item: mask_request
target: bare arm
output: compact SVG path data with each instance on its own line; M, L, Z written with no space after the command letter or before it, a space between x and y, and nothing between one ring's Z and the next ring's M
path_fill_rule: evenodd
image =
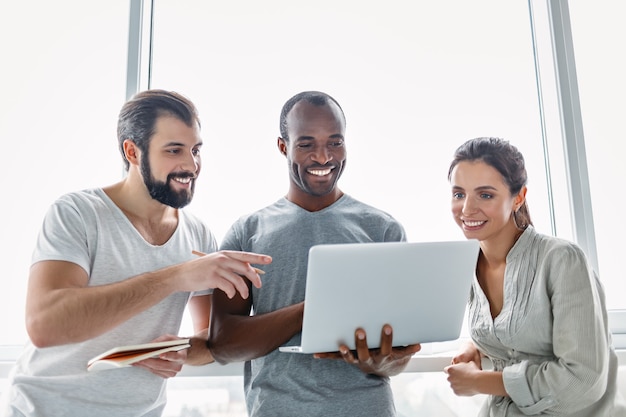
M221 288L231 296L239 293L244 297L248 297L249 289L243 276L256 286L261 286L260 278L249 263L266 264L271 262L271 258L263 255L240 252L222 251L155 271L139 275L108 285L89 287L87 273L78 265L63 261L42 261L31 266L26 303L26 327L32 341L36 346L45 347L84 341L106 332L139 313L153 306L172 293L183 291L196 291L208 288Z
M210 322L210 318L212 299L212 295L194 297L190 300L189 307L193 323L195 335L191 339L191 346L188 350L185 364L192 365L202 365L214 362L215 360L211 352L207 347L208 333L208 329Z
M274 350L286 342L302 329L303 302L296 304L265 314L250 316L252 301L236 296L229 300L222 291L216 290L213 295L213 302L208 345L216 360L221 363L225 363L248 360L263 356Z
M476 362L472 361L468 362L464 362L448 366L444 370L448 375L448 380L452 389L456 395L463 396L472 396L478 394L487 394L499 396L508 397L508 394L505 389L502 374L502 372L496 371L488 371L480 369Z

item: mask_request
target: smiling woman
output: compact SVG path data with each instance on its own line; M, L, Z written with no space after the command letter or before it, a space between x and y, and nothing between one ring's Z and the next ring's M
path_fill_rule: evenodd
M581 417L626 414L626 408L617 391L618 360L612 345L606 309L604 289L582 250L573 243L536 232L531 222L525 198L527 176L523 157L515 146L499 138L477 138L466 142L457 149L449 172L453 192L452 211L455 219L467 238L479 240L481 249L476 267L476 274L469 301L470 342L446 369L451 387L458 395L469 396L480 394L490 394L479 416L499 415L512 417L547 413ZM488 356L494 369L482 369L482 356Z

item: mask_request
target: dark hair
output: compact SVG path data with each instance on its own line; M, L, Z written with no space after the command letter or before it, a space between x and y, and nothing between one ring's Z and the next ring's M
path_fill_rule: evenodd
M499 138L487 137L482 137L469 140L463 144L455 151L453 161L451 162L448 174L448 179L450 180L452 172L458 163L465 161L481 161L496 169L502 176L512 195L516 195L527 183L527 172L525 166L524 157L518 149L507 141ZM516 224L519 229L525 229L528 225L532 225L528 206L525 200L521 207L514 214L514 219Z
M195 122L200 128L200 122L196 108L190 100L179 93L155 89L139 92L124 104L119 114L117 130L118 134L119 148L123 158L126 171L129 167L129 163L125 157L123 143L127 139L132 140L142 152L147 153L151 136L153 135L157 118L161 116L172 116L184 122L187 126L191 126Z
M304 100L316 106L321 106L329 104L329 102L335 103L339 109L343 118L344 125L346 121L344 112L338 102L331 96L325 93L317 91L304 91L293 96L285 103L281 111L280 118L280 122L279 126L281 138L288 142L289 139L288 134L287 123L286 119L288 114L298 101Z

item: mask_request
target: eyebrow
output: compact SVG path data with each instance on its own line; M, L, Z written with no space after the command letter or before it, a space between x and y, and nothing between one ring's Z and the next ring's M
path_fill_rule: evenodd
M480 186L475 188L474 190L477 191L485 191L490 190L495 191L499 190L495 187L487 185L483 186Z
M315 137L311 136L300 136L295 139L296 141L300 140L305 141L310 141L315 140ZM344 136L341 134L337 133L330 136L328 137L331 139L339 139L344 140Z
M481 186L474 188L474 191L497 191L499 190L495 187L487 185L483 185L485 186ZM453 185L452 189L465 190L463 187L457 185Z
M184 147L187 145L181 142L172 141L163 145L163 147L170 147L174 146L179 147ZM202 146L204 142L200 141L192 146L193 147Z

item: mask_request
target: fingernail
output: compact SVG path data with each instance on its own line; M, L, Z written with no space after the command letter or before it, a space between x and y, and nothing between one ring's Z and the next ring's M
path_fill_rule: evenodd
M365 334L361 332L357 333L357 336L359 340L364 340L365 338Z

